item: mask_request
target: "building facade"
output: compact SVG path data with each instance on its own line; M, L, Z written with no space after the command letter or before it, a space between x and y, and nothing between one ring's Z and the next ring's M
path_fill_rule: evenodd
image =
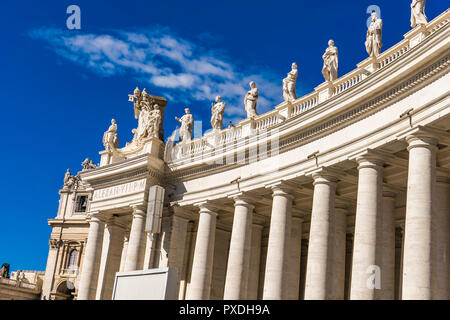
M137 90L130 96L138 124L133 141L118 149L117 126L114 120L103 138L105 147L98 167L86 160L77 176L66 173L57 216L49 221L52 231L42 295L46 299L111 299L115 272L169 267L178 269L178 299L334 299L450 299L450 293L450 49L450 9L431 21L418 24L396 45L380 53L375 35L381 23L375 19L366 44L369 57L348 74L335 78L337 71L333 69L333 42L324 56L324 75L327 80L307 96L295 97L295 69L283 84L286 88L285 101L263 115L253 114L238 124L225 129L217 129L191 140L190 116L182 117L182 141L176 144L170 139L164 144L162 126L167 100ZM162 215L157 212L151 190L155 185L165 189ZM246 109L256 105L254 83L246 98Z

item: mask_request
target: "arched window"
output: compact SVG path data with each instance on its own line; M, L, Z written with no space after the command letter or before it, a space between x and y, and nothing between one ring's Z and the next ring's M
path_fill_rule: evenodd
M70 253L68 265L68 269L78 266L77 265L78 249L73 249Z

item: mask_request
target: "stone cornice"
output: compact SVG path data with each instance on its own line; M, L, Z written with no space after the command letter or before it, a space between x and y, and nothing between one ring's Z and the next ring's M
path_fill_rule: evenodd
M301 145L312 139L316 139L324 134L328 134L340 128L344 125L349 125L366 117L376 111L381 110L394 103L403 97L410 94L443 75L447 73L447 68L450 63L450 55L447 54L415 74L395 87L387 90L362 105L357 105L341 113L335 113L334 117L328 117L326 121L322 122L318 122L316 126L310 125L303 130L298 130L291 134L280 138L279 145L279 154ZM205 174L226 170L239 166L245 165L248 163L234 163L232 164L219 164L205 165L199 164L194 167L187 168L184 170L166 171L166 179L170 181L188 177L190 178ZM300 122L310 115L302 113L295 123ZM283 123L283 125L291 127L294 123ZM333 101L327 101L328 104ZM320 110L313 109L317 112Z

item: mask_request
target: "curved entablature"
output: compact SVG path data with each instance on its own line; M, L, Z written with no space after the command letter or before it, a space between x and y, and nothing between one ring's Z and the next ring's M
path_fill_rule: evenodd
M169 142L166 146L165 159L171 171L181 170L187 167L217 164L232 153L243 153L239 157L248 157L249 149L259 141L265 143L275 136L281 137L293 133L289 129L303 123L302 127L314 125L307 120L313 118L319 121L326 121L331 115L356 105L381 92L391 89L393 83L397 84L418 70L414 65L423 65L430 62L432 58L448 49L448 25L450 21L450 10L447 10L428 24L419 26L404 35L404 40L377 56L372 56L358 64L356 69L333 81L324 82L311 93L292 101L286 100L267 113L251 118L246 119L226 129L212 131L199 138L175 144ZM245 144L247 151L240 150ZM440 39L444 43L438 43L435 39ZM430 45L431 42L436 44L437 48ZM339 110L332 106L340 105ZM436 48L440 52L433 52ZM414 59L417 63L410 63ZM379 100L384 95L379 95Z

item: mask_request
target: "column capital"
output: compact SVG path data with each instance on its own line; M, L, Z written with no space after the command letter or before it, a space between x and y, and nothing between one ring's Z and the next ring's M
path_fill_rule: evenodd
M99 211L92 211L88 213L87 218L87 219L89 223L94 222L103 222L103 218L101 212Z
M140 216L145 217L146 215L146 207L142 205L135 205L131 206L132 210L133 210L132 213L133 217L136 216Z
M339 180L338 175L331 171L327 169L322 169L322 170L311 173L311 177L312 177L314 181L313 184L314 186L318 184L325 184L335 186Z
M254 204L257 200L256 198L242 192L237 193L233 194L232 194L227 197L230 198L234 200L234 206L244 206L249 208L252 209L254 208Z
M272 191L272 196L284 196L293 199L294 186L285 181L279 181L265 186L266 189L271 189Z
M436 149L437 147L438 139L431 135L422 134L419 132L420 133L409 135L405 138L405 139L408 144L407 150L410 151L411 149L419 147L431 149Z
M352 161L356 161L359 165L358 170L362 165L363 167L370 166L368 167L375 166L383 166L384 163L394 157L393 155L384 151L367 148L367 149L352 154L347 158Z
M203 201L205 202L200 202L193 205L199 208L199 213L205 213L216 216L218 215L217 211L218 209L216 205L214 205L207 201Z

